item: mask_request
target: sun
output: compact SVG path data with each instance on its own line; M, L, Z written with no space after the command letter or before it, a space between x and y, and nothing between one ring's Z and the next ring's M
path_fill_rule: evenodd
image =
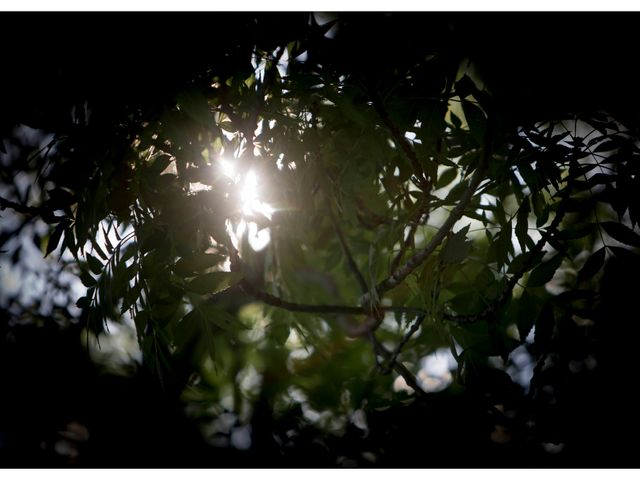
M243 174L239 173L235 167L234 163L227 159L222 159L218 162L221 173L231 179L238 189L238 196L239 202L238 209L241 213L242 217L235 227L232 227L231 223L228 224L229 232L233 242L237 247L239 239L246 233L250 245L256 251L262 250L270 241L270 235L269 228L258 229L258 225L250 219L258 215L262 215L270 220L275 210L272 206L260 199L260 179L256 171L250 170Z
M237 172L234 164L230 161L226 159L221 159L219 163L221 172L232 180L238 188L240 203L239 208L244 216L251 216L257 214L263 215L270 220L275 209L267 203L260 200L260 181L256 171L250 170L243 175Z

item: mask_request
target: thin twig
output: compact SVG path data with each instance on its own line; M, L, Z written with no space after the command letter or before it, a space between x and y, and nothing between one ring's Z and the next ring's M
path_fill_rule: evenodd
M389 374L392 366L396 361L398 356L404 347L420 327L421 323L423 322L427 315L419 315L416 320L409 330L405 335L402 340L398 343L391 356L388 362L387 367L383 370L383 374Z
M398 374L403 377L407 385L413 389L418 396L425 396L426 392L420 387L415 377L402 363L395 361L391 362L391 353L378 341L373 331L369 337L375 353L381 356L386 360L390 362L389 363Z
M257 299L269 305L281 308L294 312L329 314L364 315L371 313L363 307L348 306L342 305L318 305L302 304L288 301L255 288L246 278L240 282L241 288L248 294Z
M486 137L484 153L479 164L470 181L469 185L462 195L460 201L450 213L447 219L425 248L418 251L408 259L405 264L376 286L376 290L379 296L397 286L410 274L429 257L446 237L453 226L463 214L465 209L483 178L487 169L489 159L491 155L490 140L489 133ZM361 304L366 303L367 298L366 294L361 300ZM490 131L489 124L486 131Z
M414 237L418 227L420 218L424 212L420 209L417 216L413 220L411 224L410 229L407 235L403 240L399 251L392 261L390 268L390 271L393 272L396 270L406 251Z
M348 265L350 269L356 278L357 281L363 294L365 294L370 290L362 274L355 261L347 243L341 228L330 205L328 208L330 218L339 240Z

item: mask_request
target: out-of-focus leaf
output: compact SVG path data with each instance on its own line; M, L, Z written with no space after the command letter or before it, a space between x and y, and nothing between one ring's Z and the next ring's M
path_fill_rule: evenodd
M442 251L441 258L443 262L451 264L462 262L469 254L471 247L471 242L466 241L466 235L469 229L470 225L467 225L452 236L447 242Z
M180 109L195 121L202 125L211 127L213 124L213 119L209 109L207 99L203 93L193 89L181 91L177 99Z
M555 324L555 320L552 306L548 302L542 309L536 320L535 324L534 345L541 350L547 349L550 341L551 341Z
M188 288L193 291L200 294L212 294L220 292L238 283L242 278L242 274L238 272L211 272L198 276L188 283Z
M225 257L217 254L198 253L191 256L182 258L175 263L174 270L178 275L187 276L192 273L204 270L217 265L223 261Z
M537 305L534 298L525 289L520 297L518 301L517 316L517 325L519 336L521 341L524 341L529 334L535 322L537 314Z

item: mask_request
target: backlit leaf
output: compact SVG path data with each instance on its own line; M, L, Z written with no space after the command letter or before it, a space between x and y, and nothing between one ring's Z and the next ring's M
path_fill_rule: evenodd
M200 294L214 294L225 290L238 283L242 278L242 274L238 272L212 272L198 276L188 283L188 288L193 291Z

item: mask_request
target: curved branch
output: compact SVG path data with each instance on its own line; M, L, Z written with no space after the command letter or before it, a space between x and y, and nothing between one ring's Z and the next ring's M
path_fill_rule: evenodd
M248 280L244 279L240 283L241 288L249 295L271 306L282 308L289 311L307 313L332 314L361 315L367 315L370 313L365 308L361 307L338 305L321 305L301 304L285 300L258 289L253 286Z
M468 187L463 194L457 206L452 210L447 219L425 248L418 251L412 256L407 261L403 266L399 268L386 279L379 283L376 287L378 294L381 295L397 286L411 273L430 256L433 252L447 236L454 224L459 220L485 174L490 153L487 147L486 151L480 164L474 173ZM367 299L364 295L361 303L364 304Z

